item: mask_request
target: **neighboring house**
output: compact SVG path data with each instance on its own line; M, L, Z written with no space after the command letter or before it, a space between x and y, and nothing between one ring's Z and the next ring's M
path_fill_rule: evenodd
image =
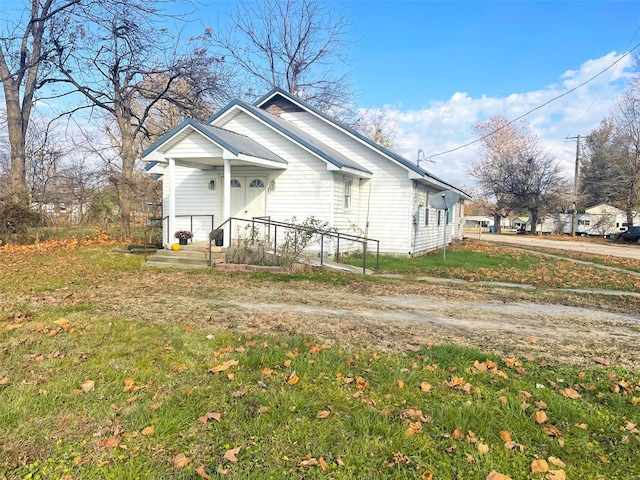
M494 218L489 216L465 216L464 219L465 220L464 227L467 228L475 229L479 228L483 228L487 229L494 226Z
M576 214L576 235L585 236L610 236L628 229L626 212L608 204L600 204L595 206L585 209L585 213L580 213ZM573 217L572 213L554 213L546 216L542 219L538 229L539 233L554 234L572 234L572 227ZM530 230L530 224L527 224L527 230Z
M163 216L167 217L164 226L171 234L178 229L192 229L195 240L206 240L214 222L216 227L230 217L249 218L267 216L273 220L286 221L295 217L298 221L313 216L341 232L367 236L380 241L380 252L410 255L442 246L445 214L428 206L430 197L451 189L459 194L459 201L448 211L447 238L462 238L464 203L470 196L394 152L379 145L357 132L280 89L274 89L253 105L237 100L230 103L205 123L187 120L169 132L142 153L142 159L148 162L146 169L163 180ZM226 231L225 246L229 242Z

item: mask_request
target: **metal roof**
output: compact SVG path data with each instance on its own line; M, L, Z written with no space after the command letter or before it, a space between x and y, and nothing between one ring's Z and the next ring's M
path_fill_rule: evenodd
M213 122L229 110L234 106L239 106L293 140L335 166L341 168L346 167L369 174L373 173L372 172L335 150L301 129L292 123L269 113L259 108L239 100L236 100L210 118L208 122Z
M468 198L472 198L468 194L450 184L393 151L376 143L364 135L358 132L352 128L320 111L304 101L290 94L281 88L275 87L268 93L253 104L258 107L277 94L286 98L286 99L303 107L326 121L339 127L381 153L422 176L430 178L453 189Z
M151 146L141 153L143 158L158 148L177 133L187 127L191 127L204 135L218 145L236 155L245 155L284 164L289 163L249 137L226 129L205 124L191 119L187 119L179 125L164 135Z

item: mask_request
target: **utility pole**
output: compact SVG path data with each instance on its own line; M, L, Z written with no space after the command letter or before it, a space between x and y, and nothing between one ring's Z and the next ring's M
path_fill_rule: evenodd
M576 156L575 160L574 181L573 198L572 221L571 236L575 238L577 227L577 203L578 181L579 166L580 150L580 141L581 137L582 136L578 135L574 137L565 137L568 139L576 139Z

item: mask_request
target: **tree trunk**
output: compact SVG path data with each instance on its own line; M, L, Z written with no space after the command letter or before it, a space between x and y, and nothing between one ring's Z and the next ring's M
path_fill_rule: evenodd
M18 202L27 202L27 194L25 148L25 141L26 133L19 98L19 91L13 88L12 79L7 79L4 84L4 90L6 101L6 107L7 125L11 154L11 166L10 170L11 182L11 193L14 200Z
M494 212L494 232L497 233L501 233L501 225L502 215L498 212Z
M634 213L632 209L627 209L626 213L627 221L627 227L630 228L634 223L633 224L634 218Z
M531 232L532 235L536 235L537 233L538 214L538 210L531 210L530 212Z

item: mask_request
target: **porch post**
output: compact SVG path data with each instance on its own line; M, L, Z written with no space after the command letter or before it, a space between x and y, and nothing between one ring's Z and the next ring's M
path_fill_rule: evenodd
M224 190L223 213L224 216L223 221L227 221L231 214L231 189L230 185L231 181L231 166L229 158L224 158L224 171L223 176ZM231 238L230 223L226 228L229 232L228 237L224 241L225 246L229 246L231 242Z
M175 160L172 158L168 158L168 176L169 184L168 201L169 215L167 227L168 229L167 235L168 243L171 243L171 239L174 233L176 213L176 208L175 175Z

